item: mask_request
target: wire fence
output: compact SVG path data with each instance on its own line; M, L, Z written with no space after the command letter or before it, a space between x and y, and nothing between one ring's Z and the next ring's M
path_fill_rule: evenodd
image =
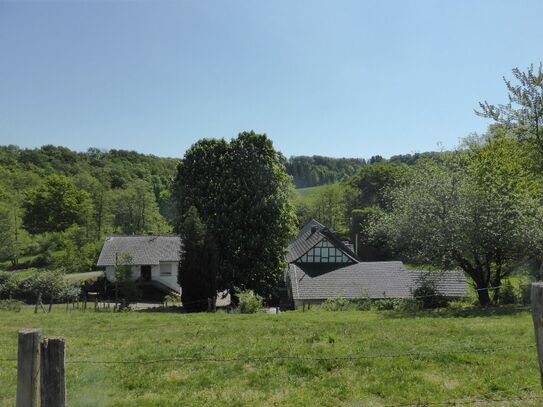
M535 346L501 346L481 348L476 347L450 350L445 351L411 352L383 354L354 354L332 355L314 355L292 354L214 356L204 355L168 357L170 358L109 360L87 359L66 359L66 365L148 365L174 363L230 363L234 362L251 363L265 363L277 361L306 361L310 362L331 361L351 361L408 358L418 359L446 357L456 355L482 356L488 354L515 352L535 352ZM484 396L438 401L432 400L406 404L385 404L386 407L450 406L461 405L507 404L529 402L538 402L543 399L543 395L530 395L514 397L509 394L507 397L490 397ZM503 285L478 289L474 288L475 291L492 290L508 287L508 285ZM12 363L17 362L17 358L0 358L0 363ZM525 386L517 390L527 391L541 385ZM439 294L431 294L433 295L418 296L413 299L441 296ZM208 303L207 299L194 301L193 304ZM165 328L171 324L165 324Z
M102 364L106 365L125 364L139 364L143 365L164 363L181 362L264 362L279 360L324 361L348 361L382 359L409 358L423 358L447 356L460 354L483 355L481 354L503 353L513 351L518 351L535 350L533 346L513 346L509 347L479 348L472 348L460 349L438 352L410 352L390 354L359 354L317 356L309 355L295 355L291 354L283 355L266 355L262 356L252 355L241 355L228 357L210 356L181 356L168 358L148 359L108 360L79 359L70 360L66 360L66 364ZM17 358L2 358L0 362L16 362Z

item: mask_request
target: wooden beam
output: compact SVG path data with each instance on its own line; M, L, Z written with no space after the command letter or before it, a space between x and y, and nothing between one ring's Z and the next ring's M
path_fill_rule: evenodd
M65 369L65 339L61 337L48 337L43 340L41 344L41 407L66 407Z
M39 407L39 386L40 382L39 378L40 366L40 343L41 329L23 329L18 332L18 352L17 375L16 407Z

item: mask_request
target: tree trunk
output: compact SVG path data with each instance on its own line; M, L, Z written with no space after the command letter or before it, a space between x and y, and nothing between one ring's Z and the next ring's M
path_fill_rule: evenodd
M485 307L489 305L490 304L490 300L489 291L486 287L477 287L478 289L477 293L479 302L481 306Z

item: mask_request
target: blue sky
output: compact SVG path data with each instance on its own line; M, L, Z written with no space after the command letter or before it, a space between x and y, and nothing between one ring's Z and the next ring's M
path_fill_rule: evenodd
M202 137L231 137L244 130L265 131L284 154L362 157L408 153L454 147L462 136L484 131L489 122L472 114L478 101L503 102L507 97L501 76L509 76L513 66L524 68L543 59L543 1L456 0L446 1L235 1L128 1L0 2L0 144L15 144L26 147L54 144L82 150L93 147L130 149L155 155L180 157L191 144Z

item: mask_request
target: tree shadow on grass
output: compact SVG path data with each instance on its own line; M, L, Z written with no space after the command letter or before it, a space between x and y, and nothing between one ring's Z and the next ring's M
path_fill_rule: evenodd
M526 305L503 305L501 306L478 307L462 308L452 307L429 310L407 311L389 311L383 313L383 318L398 319L426 317L443 318L460 318L483 317L507 316L530 312L530 307Z

